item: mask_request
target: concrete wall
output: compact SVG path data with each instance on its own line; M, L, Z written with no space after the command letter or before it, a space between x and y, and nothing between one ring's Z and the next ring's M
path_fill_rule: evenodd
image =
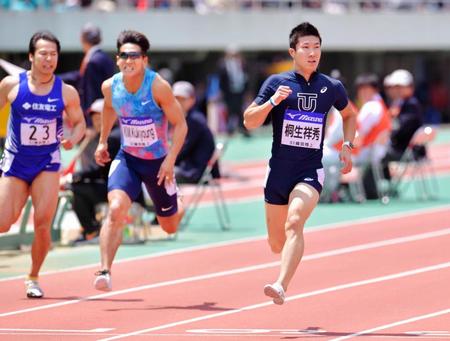
M102 28L104 36L103 48L111 51L115 51L115 40L119 32L124 29L134 29L142 31L150 38L153 51L162 51L223 50L228 44L235 44L244 50L284 50L288 48L288 36L291 28L303 21L308 20L318 27L323 38L323 49L330 51L369 51L450 50L450 12L427 13L393 12L365 13L359 12L335 15L313 12L305 10L287 11L276 10L235 12L228 12L221 14L199 15L192 11L162 11L139 13L132 11L107 13L90 11L53 12L49 11L27 12L0 12L0 51L17 52L26 52L29 39L33 32L42 29L48 29L57 35L65 52L80 51L79 32L83 24L89 21L97 24Z

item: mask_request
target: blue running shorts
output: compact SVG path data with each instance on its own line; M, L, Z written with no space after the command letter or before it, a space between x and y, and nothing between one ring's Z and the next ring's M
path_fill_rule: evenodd
M158 216L167 217L177 213L177 190L176 183L169 186L165 186L164 181L162 185L157 184L157 175L164 158L150 160L138 158L127 153L121 149L111 164L108 180L108 192L118 189L125 191L132 201L136 200L142 189L142 182L145 185L155 207L156 212Z
M39 156L27 156L12 153L5 149L0 162L0 167L2 172L2 176L11 176L16 177L26 182L30 185L39 174L44 171L57 172L60 170L61 162L59 149L50 154Z

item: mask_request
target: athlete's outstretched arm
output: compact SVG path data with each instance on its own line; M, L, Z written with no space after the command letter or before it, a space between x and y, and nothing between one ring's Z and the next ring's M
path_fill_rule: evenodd
M254 102L245 110L244 115L244 126L248 129L254 129L260 127L264 122L273 107L281 103L285 99L287 98L292 91L288 86L279 86L275 93L272 96L270 100L260 105L259 105Z
M161 165L158 175L158 183L159 185L166 180L173 183L174 173L174 167L177 156L183 146L187 131L187 126L185 117L178 102L174 96L170 84L158 75L152 85L152 89L156 102L162 109L168 120L173 126L173 132L172 143L168 153L164 161Z
M61 142L62 146L66 149L70 149L82 139L85 133L86 128L86 124L82 110L80 106L80 99L78 93L75 88L67 84L63 84L62 92L65 105L65 111L69 120L73 126L72 133L70 138L64 138Z
M112 83L112 78L104 81L102 85L102 92L104 96L104 105L103 110L101 114L101 128L99 142L98 146L95 153L95 159L98 165L104 166L110 160L110 156L108 150L108 146L107 141L112 128L117 118L117 115L112 105L112 93L111 89Z
M343 118L343 125L344 141L349 141L353 142L355 137L356 131L356 119L357 115L352 104L349 102L347 106L342 110L340 111ZM341 170L342 173L345 174L351 171L352 167L351 153L351 149L346 146L343 146L340 154L340 158L344 165Z

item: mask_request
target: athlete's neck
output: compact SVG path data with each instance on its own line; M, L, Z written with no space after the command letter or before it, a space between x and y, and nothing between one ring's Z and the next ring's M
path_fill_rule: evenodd
M296 72L300 75L308 82L309 82L312 75L315 71L313 71L297 69Z
M135 93L138 91L142 84L145 74L144 72L134 76L123 77L123 82L125 87L127 91L131 93Z
M30 75L30 79L34 85L44 85L48 84L52 82L54 78L54 74L49 75L51 76L45 75L40 75L36 74L31 71L29 75Z

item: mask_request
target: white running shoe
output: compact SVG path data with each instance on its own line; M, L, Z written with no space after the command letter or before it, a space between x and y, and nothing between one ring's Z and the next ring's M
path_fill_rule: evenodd
M112 286L111 275L109 270L100 270L95 273L96 279L95 277L94 285L95 289L102 291L110 291L112 290Z
M27 297L30 298L41 298L45 295L39 285L38 281L32 280L25 280L26 292Z
M285 293L283 288L279 283L275 283L273 284L269 284L264 287L264 294L267 296L272 298L274 303L278 305L282 305L284 303L285 297Z

